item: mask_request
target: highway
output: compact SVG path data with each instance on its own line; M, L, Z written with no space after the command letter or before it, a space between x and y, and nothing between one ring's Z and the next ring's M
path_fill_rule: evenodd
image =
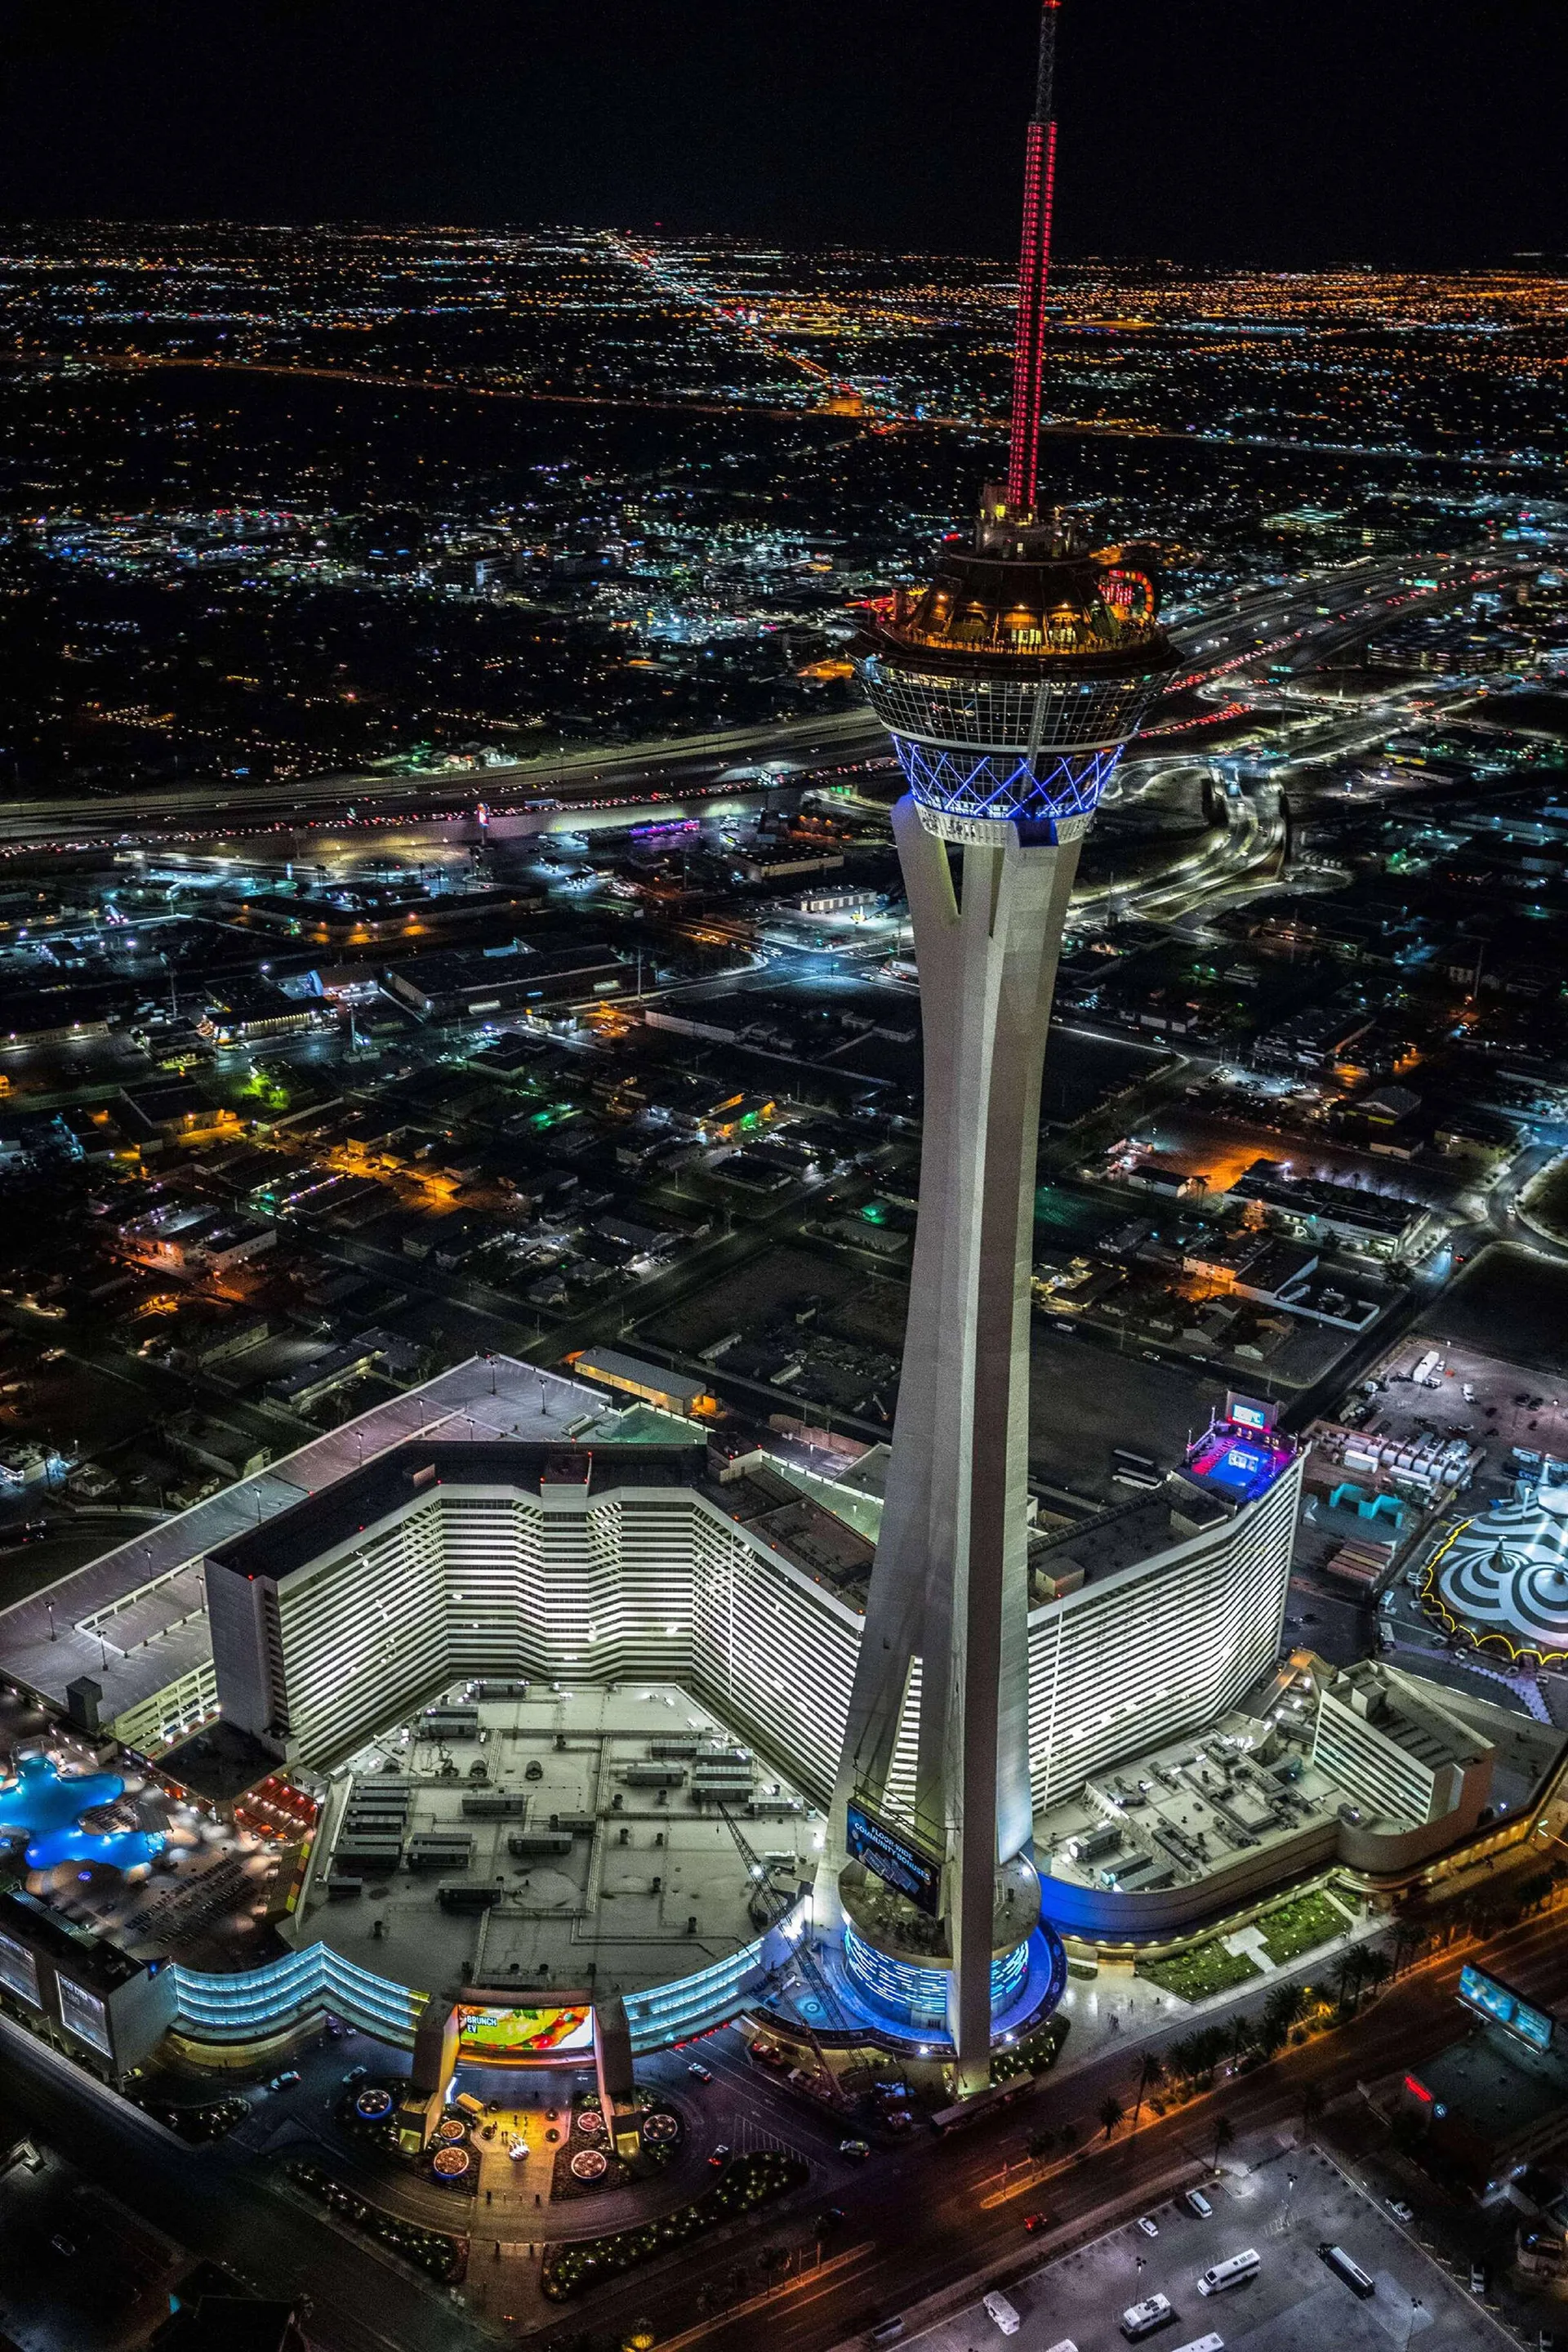
M177 352L130 352L73 348L68 355L79 370L124 373L178 371L334 383L342 386L458 400L730 417L878 433L991 435L1005 443L1009 420L982 415L889 413L866 403L826 370L772 335L747 329L747 339L766 346L774 358L809 378L822 397L795 404L622 391L582 391L447 374L400 373L369 367ZM1413 443L1371 445L1279 435L1246 434L1157 425L1127 418L1052 418L1042 419L1037 432L1053 439L1130 440L1175 445L1456 467L1474 472L1556 473L1556 460L1543 454L1423 448ZM55 360L62 355L37 346L14 354L23 364ZM732 331L740 324L733 311L721 314Z
M888 756L887 739L868 710L858 709L668 742L542 754L508 765L430 775L335 774L244 789L210 782L155 789L131 798L42 798L0 805L0 846L41 847L167 838L237 838L272 831L470 822L482 800L495 832L548 830L596 815L605 823L626 822L640 808L721 795L735 769L780 761L807 777ZM1417 609L1438 607L1509 568L1468 552L1401 563L1378 558L1316 578L1310 575L1252 588L1172 634L1190 666L1172 681L1172 691L1279 663L1301 670Z

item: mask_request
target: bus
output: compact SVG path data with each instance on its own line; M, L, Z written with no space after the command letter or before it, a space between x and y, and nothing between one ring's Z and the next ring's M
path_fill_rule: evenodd
M1121 2321L1121 2333L1131 2342L1135 2342L1163 2327L1174 2316L1173 2306L1163 2294L1156 2294L1123 2311Z
M1318 2250L1321 2259L1361 2299L1371 2299L1375 2294L1375 2283L1344 2249L1336 2244L1325 2242L1321 2243Z
M1255 2250L1246 2250L1206 2269L1197 2279L1198 2291L1206 2296L1237 2287L1248 2282L1257 2275L1260 2268L1260 2257Z

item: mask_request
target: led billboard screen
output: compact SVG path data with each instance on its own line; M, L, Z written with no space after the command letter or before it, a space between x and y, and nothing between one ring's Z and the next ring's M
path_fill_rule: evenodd
M593 2013L590 2007L458 2007L458 2062L520 2062L560 2054L590 2053L594 2046Z
M23 1945L7 1936L0 1935L0 1981L37 2008L41 2006L38 1969L34 1957Z
M933 1917L940 1914L941 1861L919 1848L905 1836L890 1829L864 1808L852 1802L847 1809L847 1853L910 1900L921 1911Z
M1544 2051L1552 2047L1555 2021L1551 2016L1521 2000L1498 1980L1468 1963L1461 1969L1459 1998L1466 2006L1511 2032L1532 2048Z
M113 2057L113 2047L110 2032L106 2005L100 1998L62 1974L56 1974L61 2021L75 2034L105 2055Z

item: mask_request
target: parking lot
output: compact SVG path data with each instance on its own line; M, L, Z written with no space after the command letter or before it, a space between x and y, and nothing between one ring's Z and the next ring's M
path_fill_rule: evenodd
M1132 2222L1005 2289L1023 2325L1008 2340L1022 2352L1051 2352L1069 2341L1079 2352L1110 2352L1127 2343L1120 2323L1123 2311L1158 2294L1169 2298L1173 2316L1142 2340L1162 2352L1177 2352L1213 2333L1228 2352L1397 2352L1418 2343L1424 2352L1501 2352L1514 2341L1407 2233L1315 2149L1286 2147L1272 2139L1260 2146L1238 2143L1241 2163L1227 2156L1224 2179L1204 2188L1215 2211L1201 2219L1178 2200L1152 2207L1153 2237ZM985 2352L1005 2339L978 2300L952 2321L907 2337L924 2352ZM1248 2248L1258 2251L1261 2265L1250 2283L1207 2297L1197 2290L1200 2272ZM1363 2301L1327 2267L1318 2251L1323 2242L1339 2243L1374 2282L1375 2294Z

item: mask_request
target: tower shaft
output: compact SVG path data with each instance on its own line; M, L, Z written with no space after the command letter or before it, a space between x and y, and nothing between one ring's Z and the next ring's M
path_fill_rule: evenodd
M1079 856L1079 839L1023 846L1012 824L986 829L1004 838L964 847L962 887L956 889L946 841L907 797L893 818L921 972L925 1087L920 1215L898 1412L878 1555L846 1744L844 1804L855 1799L884 1809L911 1664L919 1659L920 1693L913 1830L945 1863L949 2020L961 2089L983 2088L990 2072L992 1958L1033 1926L1032 1909L998 1895L998 1869L1026 1851L1031 1833L1027 1672L1027 1533L1028 1352L1037 1150L1042 1071L1060 940Z
M1038 446L1044 384L1045 304L1049 281L1057 144L1054 95L1057 17L1060 0L1044 0L1035 111L1027 135L1007 494L1010 513L1019 519L1034 513L1037 491Z

